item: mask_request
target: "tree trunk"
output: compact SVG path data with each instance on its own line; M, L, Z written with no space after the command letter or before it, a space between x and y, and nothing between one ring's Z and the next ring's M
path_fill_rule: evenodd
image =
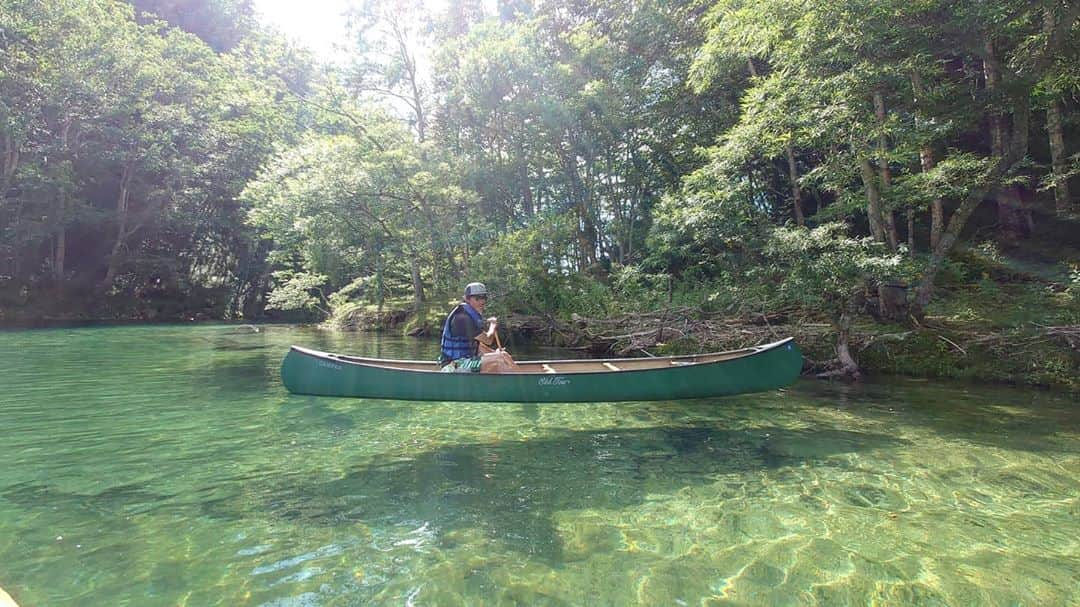
M999 187L1001 178L1009 165L1005 158L998 158L996 166L992 169L984 184L969 192L952 216L938 244L932 252L927 267L923 273L916 291L913 313L917 316L921 316L932 297L935 279L950 251L957 241L960 233L972 214L989 192Z
M1028 156L1029 146L1031 110L1030 96L1025 95L1013 100L1014 108L1012 115L1012 130L1010 140L1010 148L1008 152L1012 162L1017 162ZM1021 219L1025 236L1032 236L1035 232L1035 227L1033 214L1027 204L1023 185L1013 184L1011 188L1016 210Z
M410 270L414 296L414 311L419 311L425 299L425 295L420 271L420 267L417 253L413 251L410 256Z
M1016 186L1011 185L1000 188L993 194L998 206L998 234L1000 239L1007 242L1014 242L1023 238L1030 233L1030 220L1025 218L1022 199Z
M944 226L944 203L940 197L935 197L931 204L930 248L931 252L938 246ZM933 147L925 142L920 150L920 165L923 173L928 173L933 169L936 163ZM916 97L915 101L918 106L927 94L921 77L917 71L912 71L911 76L912 86ZM909 241L912 253L916 249L909 233ZM916 113L916 124L918 127L919 117Z
M805 226L805 219L800 188L798 184L799 176L793 150L790 144L785 147L789 173L789 177L791 184L793 199L794 214L797 225L801 226Z
M432 280L434 284L440 284L439 258L441 257L446 261L452 272L455 262L453 253L447 245L445 240L441 235L436 239L433 232L431 239L432 242L431 259ZM428 224L433 227L433 221Z
M932 201L931 212L930 249L932 251L938 247L944 227L944 205L943 201L939 196ZM936 164L933 149L927 146L920 149L920 161L922 169L924 173L931 171Z
M54 275L54 281L58 287L62 285L65 273L66 247L67 198L68 194L67 169L71 169L69 142L69 135L73 122L70 118L63 123L60 134L61 149L63 150L63 157L67 160L60 163L64 179L58 195L58 202L56 222L58 229L53 265Z
M422 142L426 141L426 131L427 119L420 84L418 79L416 58L406 32L402 29L400 21L401 14L391 14L386 17L394 33L395 41L398 47L398 60L400 60L409 89L410 100L407 102L413 109L418 141Z
M576 156L572 148L564 153L563 160L566 172L571 188L571 193L575 206L577 217L577 235L580 270L584 270L591 267L595 261L596 237L596 230L589 208L584 186L576 165Z
M1058 215L1063 216L1067 214L1070 209L1071 202L1068 181L1064 176L1067 169L1067 153L1063 133L1061 101L1057 99L1051 100L1047 109L1047 129L1051 154L1055 201L1055 208Z
M884 130L887 116L883 95L880 90L874 90L873 99L879 130L878 141L879 167L881 175L881 194L886 193L891 187L891 171L889 166L887 138ZM898 247L899 240L893 210L882 208L882 214L884 218L887 238L890 249L895 252Z
M805 216L802 201L801 191L798 184L798 172L792 145L788 142L785 146L785 154L788 162L789 176L793 197L793 211L797 225L801 226L805 226ZM752 58L747 58L750 75L755 78L758 76L756 66Z
M584 200L578 207L579 223L578 238L581 256L581 270L587 270L593 267L596 261L596 229Z
M1008 117L1001 108L1005 101L1001 85L1001 68L993 41L989 38L984 41L984 52L983 59L986 88L990 95L994 108L990 110L988 118L991 141L992 155L1000 159L1012 155L1012 145L1009 138L1008 125ZM1025 232L1021 204L1014 187L994 192L994 197L998 205L998 236L1001 240L1014 241L1022 237Z
M66 218L66 192L62 194L59 202L58 225L58 229L53 267L54 273L54 280L57 285L62 285L65 273L66 249L66 230L65 226Z
M637 217L637 210L644 195L642 184L639 183L634 186L634 190L632 194L629 198L629 202L627 228L627 240L624 254L626 260L631 260L635 250L634 247L634 240L635 228Z
M874 238L879 242L886 243L886 236L882 219L880 193L876 181L876 174L869 160L865 157L860 160L860 169L863 182L866 190L867 202L867 212L870 230Z
M836 327L837 333L837 343L836 347L837 357L841 365L841 370L842 374L856 380L860 378L861 374L857 363L851 353L850 348L850 332L851 320L849 312L844 312L840 317Z
M914 258L916 249L915 236L914 210L910 207L905 210L906 216L908 243L908 255L910 258Z
M98 291L104 293L111 287L118 273L122 258L122 253L126 238L129 236L127 227L128 217L128 207L130 195L130 186L133 170L132 164L126 164L122 170L119 193L117 197L116 211L117 215L117 235L111 251L105 276L99 285Z
M1000 67L992 40L988 39L984 41L984 52L983 63L986 87L992 98L1000 95ZM991 110L988 117L990 130L992 154L998 157L1004 157L1006 147L1005 116L1001 109L996 108ZM1000 105L1000 99L992 99L991 104Z
M3 139L4 145L2 160L0 164L0 200L5 197L13 179L14 174L18 166L20 153L14 142L13 138L9 134L5 134Z
M1046 114L1047 125L1046 126L1049 139L1055 200L1055 211L1059 217L1065 216L1070 209L1071 202L1068 181L1065 177L1067 169L1067 151L1063 134L1062 105L1060 99L1054 98L1049 101ZM1044 11L1044 32L1047 36L1047 51L1052 48L1056 39L1060 40L1062 31L1070 31L1077 10L1074 5L1071 13L1066 13L1060 21L1054 9L1049 5Z
M522 162L520 173L520 187L522 188L523 200L523 212L526 217L532 217L534 214L534 206L532 190L529 182L528 167L528 162Z
M377 314L381 319L385 300L385 295L383 269L383 253L381 243L379 243L379 251L376 256L376 288Z

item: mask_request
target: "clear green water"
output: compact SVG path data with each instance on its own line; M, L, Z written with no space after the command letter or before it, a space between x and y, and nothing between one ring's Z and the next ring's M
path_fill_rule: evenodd
M332 399L288 395L278 383L279 360L290 343L389 357L433 358L433 342L329 334L283 326L251 328L216 325L0 332L0 584L26 607L44 606L587 605L1080 605L1080 408L1071 398L1037 391L906 381L849 386L805 381L784 392L704 401L565 405L450 404Z

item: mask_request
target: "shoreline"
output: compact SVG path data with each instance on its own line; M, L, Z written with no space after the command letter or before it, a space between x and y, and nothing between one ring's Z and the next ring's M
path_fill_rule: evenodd
M987 331L932 317L927 324L915 328L862 321L851 328L850 345L862 371L872 376L893 376L926 379L952 379L1042 389L1067 393L1080 393L1080 325L1051 326L1038 324ZM803 377L814 377L834 370L836 337L829 323L812 320L796 321L775 312L753 318L694 317L693 311L680 310L646 314L630 314L616 319L586 319L574 316L569 322L532 316L508 315L503 330L510 340L522 340L536 345L576 350L594 357L668 355L732 350L793 336L805 355ZM331 322L301 323L278 320L256 321L209 319L187 320L37 319L33 322L1 323L0 330L43 330L61 328L124 326L178 326L198 324L244 325L307 324L335 331L381 333L397 332L419 338L432 338L431 319L400 319L394 314L395 322L386 327L376 321L339 326Z

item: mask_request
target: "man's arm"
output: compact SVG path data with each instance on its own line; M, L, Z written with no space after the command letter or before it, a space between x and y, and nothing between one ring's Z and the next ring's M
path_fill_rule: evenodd
M475 336L475 339L487 346L492 346L495 340L494 338L497 327L497 322L494 317L492 317L487 319L489 323L487 330Z

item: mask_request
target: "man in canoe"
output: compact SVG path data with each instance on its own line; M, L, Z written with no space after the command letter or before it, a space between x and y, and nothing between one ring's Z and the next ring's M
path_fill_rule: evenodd
M483 313L487 303L488 292L484 284L477 282L466 284L462 301L451 311L445 320L441 340L441 349L439 361L444 371L467 372L480 371L479 343L491 348L497 329L497 317L484 318Z

